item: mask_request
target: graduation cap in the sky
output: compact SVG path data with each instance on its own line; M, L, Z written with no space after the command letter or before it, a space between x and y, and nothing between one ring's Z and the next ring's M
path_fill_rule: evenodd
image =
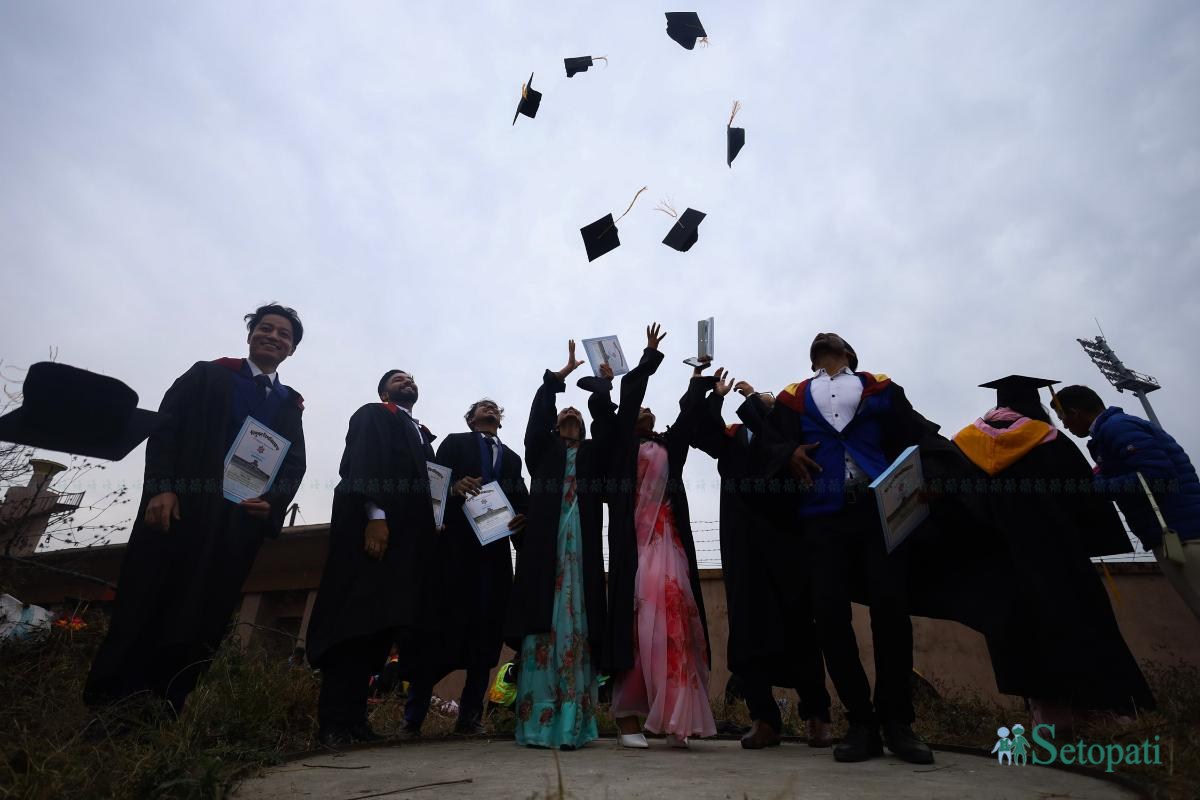
M707 40L707 35L703 26L700 21L697 12L666 12L667 26L666 30L669 37L688 50L694 49L697 39Z
M733 107L727 126L727 166L731 167L732 161L735 159L745 143L745 129L740 127L733 127L732 123L736 115L741 108L740 102L735 101Z
M589 261L590 262L620 246L616 223L627 214L642 192L646 191L647 187L643 187L635 195L633 199L623 214L615 219L611 213L580 229Z
M604 56L595 57L589 56L577 57L564 58L564 64L566 72L566 77L570 78L580 72L585 72L592 66L595 60L603 60L607 63L607 58Z
M707 214L688 207L682 215L678 214L667 202L660 204L657 208L675 219L674 223L661 243L681 252L686 252L698 241L698 226Z
M1040 406L1039 388L1051 387L1061 381L1017 375L1010 375L1003 378L981 384L980 388L995 389L997 396L997 407L1005 407L1018 409L1033 406Z
M513 124L514 126L518 115L524 114L526 117L535 118L542 98L542 94L532 88L533 73L531 73L528 83L522 85L520 98L516 112L514 113Z
M38 362L30 367L22 387L23 405L0 418L0 440L31 447L115 461L119 461L150 435L161 421L158 413L137 408L138 396L135 391L117 379L67 365L50 362Z

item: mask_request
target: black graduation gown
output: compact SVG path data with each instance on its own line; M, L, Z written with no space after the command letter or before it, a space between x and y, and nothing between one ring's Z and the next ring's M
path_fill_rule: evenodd
M525 636L551 631L554 608L558 538L567 449L555 429L558 414L554 395L565 390L565 383L547 369L532 404L525 436L525 462L531 476L529 505L522 546L518 553L515 576L504 631L506 643L518 652ZM602 663L606 612L605 580L602 545L603 527L602 454L595 441L584 439L576 449L576 491L582 535L583 606L585 610L592 664Z
M306 466L302 420L303 398L290 386L269 427L292 443L266 499L272 506L267 520L257 520L222 495L224 460L237 430L231 418L236 373L244 368L244 360L234 358L196 363L167 389L159 408L166 420L147 443L144 491L124 555L113 616L107 636L95 658L84 695L89 702L103 702L123 696L127 691L150 687L145 676L160 649L181 645L196 648L195 652L216 650L241 599L241 590L264 537L278 537L287 510L303 478ZM143 521L149 499L164 491L176 492L181 519L172 520L168 533L152 529Z
M1154 698L1137 663L1121 635L1102 581L1089 557L1091 552L1110 549L1117 540L1129 543L1112 503L1093 495L1052 491L1054 487L1070 481L1090 487L1091 470L1078 448L1062 434L1034 448L1016 462L989 478L981 468L977 470L990 512L1016 570L1016 580L1003 595L991 599L1018 610L1021 626L1010 630L1003 649L993 649L993 662L1000 691L1009 694L1070 702L1074 708L1123 711L1154 709Z
M449 496L444 519L446 530L439 535L434 569L435 584L426 600L432 604L429 614L438 620L438 631L429 642L422 658L431 666L447 670L491 667L497 663L503 642L503 629L512 587L513 572L509 538L519 550L522 544L521 532L481 547L463 509L464 499ZM451 484L467 476L484 478L479 436L472 432L449 434L438 449L435 462L451 470ZM529 509L529 494L523 477L521 457L503 444L499 483L516 512L523 515Z
M744 400L736 411L743 424L726 427L721 415L724 398L713 392L707 399L705 413L696 425L692 445L716 459L721 481L720 510L720 547L729 621L727 659L731 672L764 680L775 686L796 687L802 665L812 658L813 638L800 635L791 626L811 617L802 538L794 527L781 526L760 510L759 494L765 491L765 481L759 478L763 425L768 409L757 394Z
M635 583L638 561L635 515L637 491L638 455L642 439L636 432L636 424L649 379L664 358L661 352L647 348L637 366L622 377L619 407L613 404L604 390L599 391L594 426L596 437L609 452L606 469L606 494L609 505L609 573L607 633L604 644L605 672L616 674L632 669L635 616ZM680 404L681 410L675 424L658 438L668 452L669 476L666 496L671 505L676 527L687 555L690 583L706 638L706 658L711 659L706 617L700 585L695 547L690 525L690 514L682 476L695 423L707 384L703 381L692 381Z
M306 636L309 662L317 666L333 644L389 630L408 632L425 629L430 622L421 617L423 594L426 590L436 537L426 461L433 460L432 435L422 427L420 438L406 412L388 404L375 402L360 407L350 420L339 471L341 479L334 492L328 554ZM384 511L390 535L382 560L372 558L363 550L368 500ZM400 646L401 662L412 665L412 647Z

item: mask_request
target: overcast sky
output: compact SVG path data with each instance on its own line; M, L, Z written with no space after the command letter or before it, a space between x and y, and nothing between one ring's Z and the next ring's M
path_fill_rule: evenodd
M122 378L154 409L172 381L196 360L246 354L241 315L272 299L299 309L306 338L279 374L305 396L309 479L298 497L303 522L327 522L347 421L389 367L414 372L422 394L415 413L440 435L462 430L465 407L484 394L509 408L502 436L519 451L529 403L544 368L563 365L567 340L616 333L633 360L653 319L670 332L647 401L666 424L687 381L697 318L717 317L717 363L769 391L808 376L807 346L816 331L837 330L857 348L864 369L890 374L949 435L989 408L993 396L975 385L1014 372L1091 384L1109 401L1141 414L1136 399L1108 389L1075 340L1104 330L1124 361L1164 383L1152 399L1165 428L1200 456L1196 344L1200 329L1200 6L1193 2L791 2L695 4L712 42L689 53L665 36L664 8L641 2L76 3L43 0L0 5L0 261L3 271L0 361L25 366L57 347L58 360ZM589 264L577 229L609 212L620 213L643 184L650 187L619 226L622 247ZM707 212L697 244L685 255L660 244L672 220L652 209L660 199ZM694 450L686 472L695 520L716 520L715 467ZM725 123L736 98L748 142L731 170L724 163ZM520 86L531 74L544 96L538 118L510 125ZM142 447L104 475L141 487ZM607 55L610 62L566 80L563 56ZM697 524L702 561L715 557L716 525ZM563 402L586 402L573 384Z

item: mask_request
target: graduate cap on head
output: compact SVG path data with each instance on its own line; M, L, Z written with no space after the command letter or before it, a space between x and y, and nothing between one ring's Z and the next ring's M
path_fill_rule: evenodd
M614 218L611 213L580 229L589 261L590 262L620 246L616 223L626 215L633 206L639 196L648 188L643 186L634 196L626 210L618 217Z
M733 107L727 126L727 166L731 167L733 161L737 156L745 143L745 129L740 127L733 127L732 123L736 115L741 108L740 102L735 101Z
M707 40L707 35L697 13L693 12L666 12L667 27L666 31L669 37L688 50L694 49L697 39Z
M528 83L522 85L521 90L521 96L513 120L513 125L515 125L517 116L523 114L530 118L535 118L542 98L542 94L532 88L533 73L531 73Z
M707 214L688 207L682 215L676 214L669 204L663 203L657 208L675 219L674 223L661 243L681 252L686 252L698 241L698 227Z
M31 447L115 461L119 461L150 435L161 421L161 414L137 408L138 396L134 390L117 379L67 365L50 362L40 362L30 366L22 387L23 406L0 418L0 440Z
M564 58L564 64L566 72L566 77L570 78L580 72L585 72L593 65L595 60L603 60L607 63L607 58L604 56L595 57L589 56L577 57Z
M1060 381L1019 375L1010 375L1003 378L981 384L980 388L995 389L997 396L997 407L1021 407L1029 405L1036 406L1040 405L1039 389L1060 383Z

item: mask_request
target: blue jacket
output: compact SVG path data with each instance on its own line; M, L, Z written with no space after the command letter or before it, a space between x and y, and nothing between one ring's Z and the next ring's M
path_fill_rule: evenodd
M1158 426L1146 420L1124 413L1120 407L1108 407L1095 421L1087 448L1099 467L1095 482L1096 490L1112 497L1117 503L1134 533L1147 549L1161 545L1161 528L1137 478L1138 471L1146 479L1167 524L1184 540L1200 539L1200 480L1187 454L1173 438Z

